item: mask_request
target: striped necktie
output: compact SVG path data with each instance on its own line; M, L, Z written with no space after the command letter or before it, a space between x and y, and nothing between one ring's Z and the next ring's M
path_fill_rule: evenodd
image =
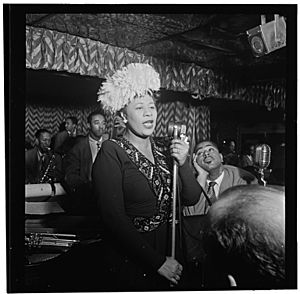
M207 195L209 198L212 204L215 202L216 202L217 198L215 193L214 186L218 183L211 181L213 182L209 182L207 191ZM209 208L209 205L206 199L205 204L205 213L207 213Z

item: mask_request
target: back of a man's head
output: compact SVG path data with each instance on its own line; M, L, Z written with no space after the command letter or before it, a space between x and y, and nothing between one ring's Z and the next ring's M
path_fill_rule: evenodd
M285 274L285 206L284 191L274 188L255 185L248 186L236 186L225 191L220 198L210 209L208 214L209 226L205 238L205 249L213 264L227 274L232 276L235 280L238 287L246 289L278 289L284 286Z

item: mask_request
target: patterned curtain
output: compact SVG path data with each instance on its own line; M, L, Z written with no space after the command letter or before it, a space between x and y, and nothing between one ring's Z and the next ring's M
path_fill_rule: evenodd
M147 63L153 66L160 75L162 88L177 91L181 91L198 92L199 89L205 89L205 96L213 96L217 95L214 79L214 71L191 64L175 62L170 60L166 61L148 56L126 49L106 44L86 38L41 28L26 26L26 67L33 69L44 69L62 71L66 71L83 75L96 76L103 78L130 63L136 62Z
M187 135L192 146L201 139L209 139L210 135L210 114L208 106L192 106L188 104L176 101L167 103L158 102L157 105L158 114L156 130L154 135L160 137L165 137L167 134L167 130L169 122L174 121L179 121L187 126ZM34 105L26 105L25 138L33 143L35 139L35 132L41 128L47 128L54 136L59 130L59 125L69 116L74 116L78 118L79 134L88 134L87 117L89 113L100 108L100 104L87 107L62 107ZM107 114L107 133L112 134L113 118L110 114Z
M100 106L96 105L86 108L82 107L63 107L61 106L57 107L53 106L35 105L26 105L25 122L25 138L32 143L35 141L35 133L38 129L43 128L48 129L53 136L59 131L59 127L61 123L65 121L66 117L70 116L74 116L78 118L78 125L80 134L87 134L87 117L89 113L95 110Z
M153 66L160 75L162 88L175 91L189 92L194 94L193 98L200 100L211 97L225 99L235 99L263 105L269 109L281 107L285 108L286 90L285 81L277 81L260 82L253 85L241 85L236 82L225 78L223 75L217 74L210 69L203 68L194 64L175 62L171 60L164 60L151 57L126 49L106 44L96 41L90 39L46 29L26 26L26 67L33 69L45 69L50 70L65 71L82 75L96 76L103 78L126 65L133 62L147 63Z

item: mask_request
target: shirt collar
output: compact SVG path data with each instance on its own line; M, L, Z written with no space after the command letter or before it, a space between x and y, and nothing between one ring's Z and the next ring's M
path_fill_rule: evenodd
M102 141L102 135L101 138L98 140L96 140L89 135L89 142L97 144L95 143L101 143Z
M214 182L218 185L220 186L221 183L223 179L224 175L224 171L222 171L221 175L216 179L212 181L213 180L207 180L208 185L210 182Z

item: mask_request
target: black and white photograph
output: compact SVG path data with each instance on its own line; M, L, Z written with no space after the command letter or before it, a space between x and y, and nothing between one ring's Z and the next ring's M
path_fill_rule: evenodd
M6 292L10 293L190 291L297 290L297 134L297 4L134 4L117 4L3 4L4 42L5 181L6 235Z

